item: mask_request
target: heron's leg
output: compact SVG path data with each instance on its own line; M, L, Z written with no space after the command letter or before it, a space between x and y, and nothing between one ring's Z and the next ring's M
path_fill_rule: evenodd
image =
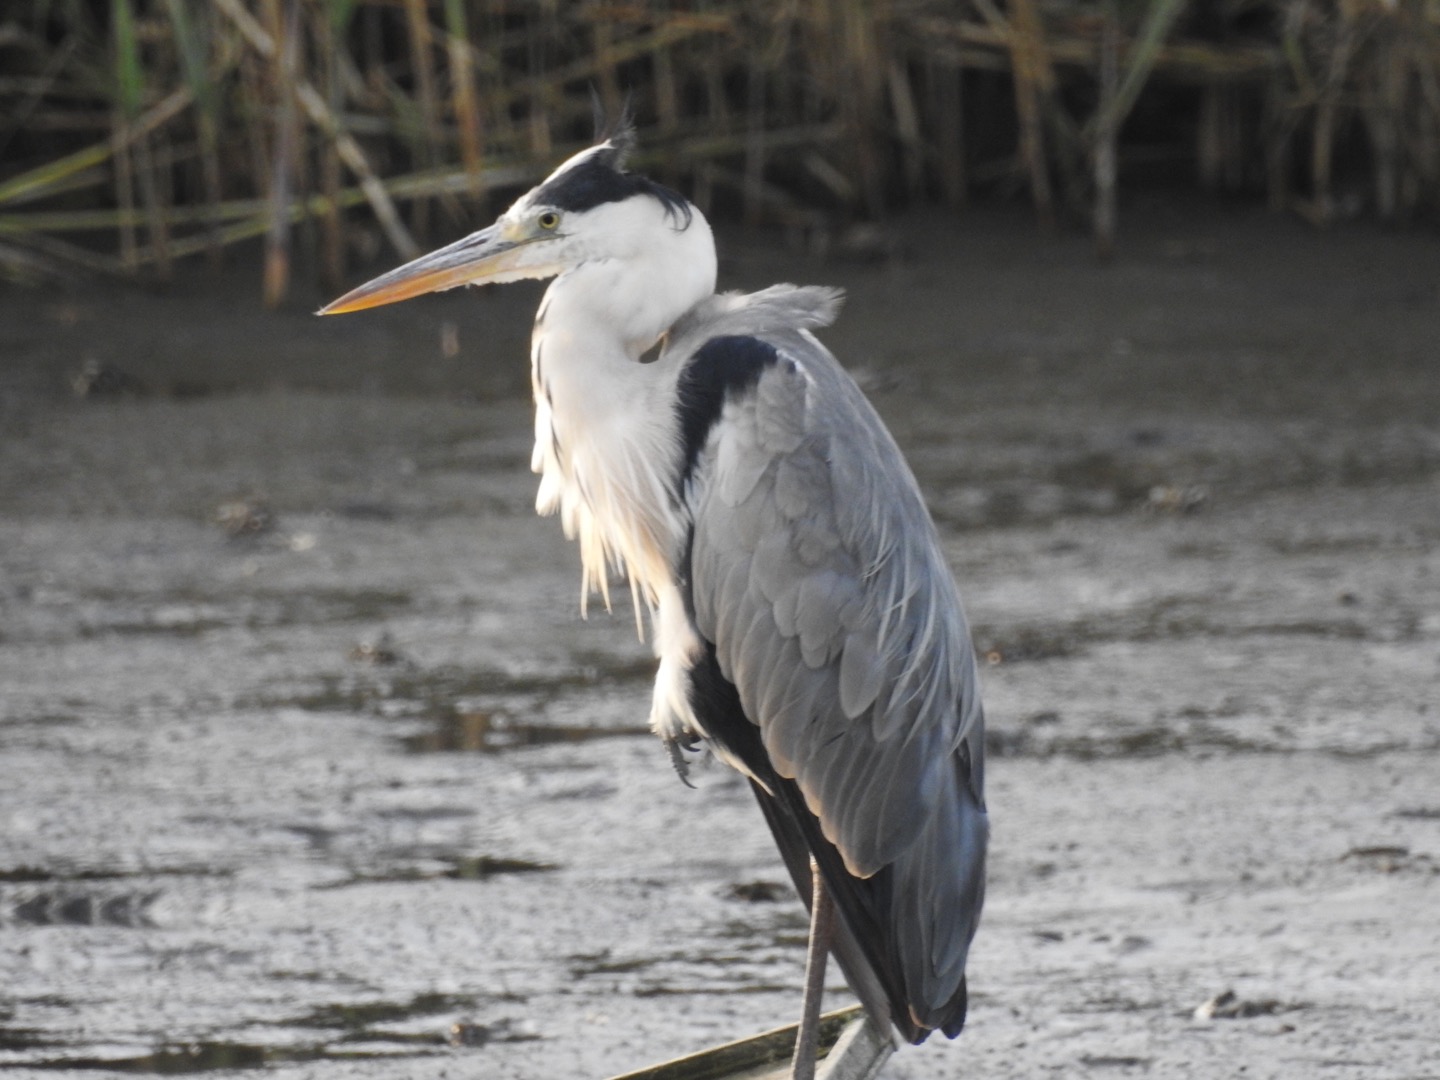
M811 1080L815 1077L821 1007L827 958L833 936L834 910L832 899L824 885L818 864L812 855L810 866L812 882L811 922L807 953L805 988L791 1071L791 1080Z

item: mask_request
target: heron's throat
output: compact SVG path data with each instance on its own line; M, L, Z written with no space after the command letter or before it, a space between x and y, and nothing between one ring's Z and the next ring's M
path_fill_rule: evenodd
M669 326L655 318L604 319L586 282L568 274L553 282L537 319L532 340L532 374L536 411L532 469L541 475L536 507L540 514L559 514L566 534L579 544L582 566L582 609L589 594L598 591L609 608L608 586L611 573L627 575L640 622L640 609L654 609L659 593L671 582L673 556L682 528L670 496L669 478L675 440L670 410L662 402L664 374L659 365L636 362Z
M682 233L664 225L652 230L649 238L631 239L632 250L612 251L586 258L561 274L548 288L537 317L536 334L567 334L578 344L591 348L596 361L616 347L627 358L634 361L650 349L671 326L698 303L714 294L717 270L713 238L703 218L696 210L692 222Z

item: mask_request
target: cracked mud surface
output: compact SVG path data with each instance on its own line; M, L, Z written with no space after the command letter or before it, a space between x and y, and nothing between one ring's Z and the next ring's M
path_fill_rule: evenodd
M627 605L579 619L577 558L552 522L533 518L526 340L536 289L455 294L343 320L254 313L252 268L154 293L105 287L0 294L0 1072L90 1076L99 1068L198 1073L266 1066L275 1077L602 1077L790 1021L797 1006L805 923L746 788L718 767L685 789L644 727L651 666ZM722 284L747 288L785 279L845 284L850 301L826 340L872 394L911 459L941 527L985 660L993 855L987 912L973 953L968 1031L892 1057L885 1077L1088 1075L1412 1078L1440 1075L1434 1015L1440 959L1440 243L1356 226L1324 235L1253 212L1137 207L1116 264L1096 266L1083 239L1039 239L1024 216L980 211L955 225L901 221L901 258L883 267L808 263L762 241L723 240ZM71 393L89 360L125 376L114 395Z

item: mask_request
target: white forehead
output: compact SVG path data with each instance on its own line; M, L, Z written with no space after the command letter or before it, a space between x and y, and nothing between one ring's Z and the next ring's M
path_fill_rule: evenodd
M559 166L542 182L541 187L560 177L578 167L593 161L598 158L607 158L612 157L617 153L616 148L612 142L607 141L585 149L573 155Z

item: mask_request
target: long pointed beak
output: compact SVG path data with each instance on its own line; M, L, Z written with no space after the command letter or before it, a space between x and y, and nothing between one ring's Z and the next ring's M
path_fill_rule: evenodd
M506 239L498 223L412 261L354 289L319 310L318 315L340 314L363 310L465 285L511 279L517 251L525 246L525 242Z

